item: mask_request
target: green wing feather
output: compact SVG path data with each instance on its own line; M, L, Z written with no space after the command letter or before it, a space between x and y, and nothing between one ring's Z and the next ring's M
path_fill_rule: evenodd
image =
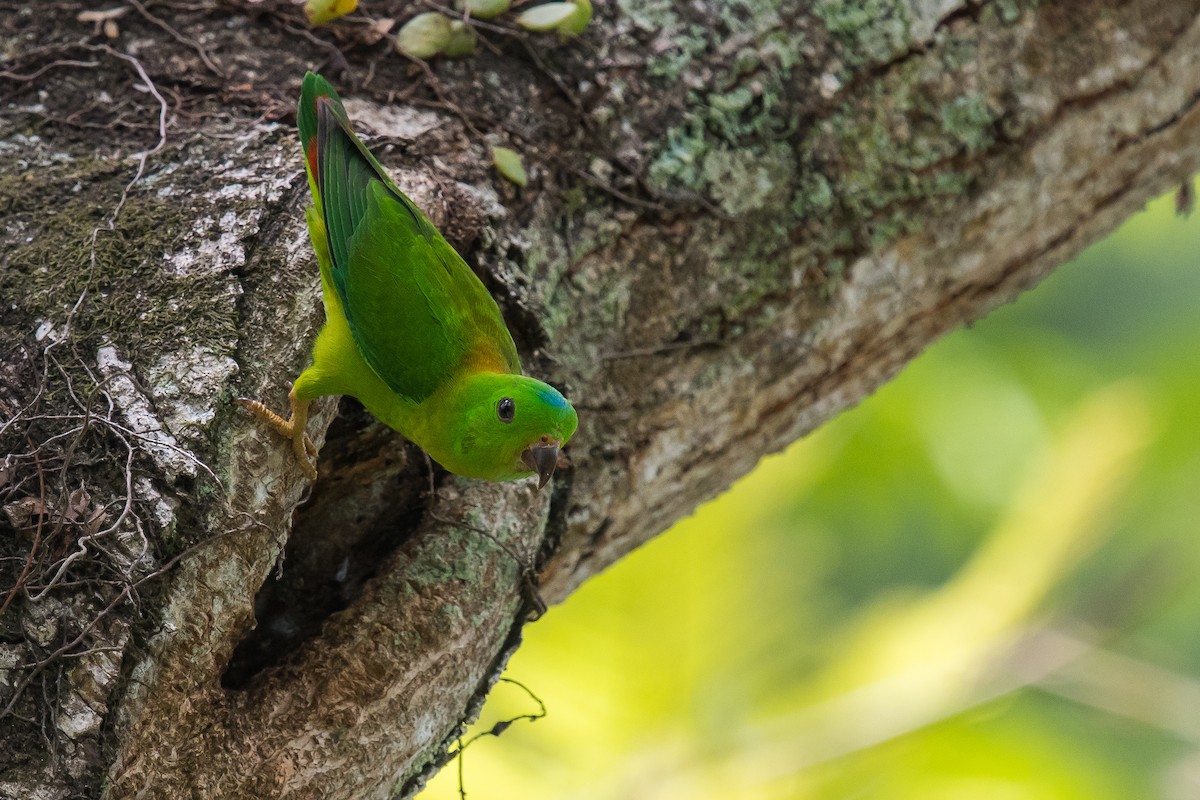
M298 120L315 204L325 223L332 277L354 340L364 359L395 393L419 403L464 368L520 373L521 368L515 347L493 298L469 267L414 204L399 190L351 129L346 112L332 87L321 77L309 72L303 82Z

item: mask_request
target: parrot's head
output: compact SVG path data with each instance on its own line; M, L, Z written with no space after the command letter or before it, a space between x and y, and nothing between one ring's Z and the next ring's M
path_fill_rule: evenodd
M548 482L558 462L561 449L575 433L578 422L575 410L557 389L536 379L514 374L484 373L472 377L461 395L464 402L460 414L459 439L455 447L455 464L443 464L453 471L467 476L502 481L537 475L540 489Z

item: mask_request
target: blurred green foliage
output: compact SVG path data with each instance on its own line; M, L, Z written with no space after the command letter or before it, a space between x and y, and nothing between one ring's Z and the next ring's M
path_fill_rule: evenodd
M1181 220L1164 197L1015 303L942 340L873 397L775 457L669 532L633 554L533 625L508 670L546 701L550 716L473 745L466 753L465 788L476 800L782 798L1091 800L1200 797L1200 482L1200 214ZM483 725L533 710L530 698L502 683L485 708ZM458 797L456 770L447 769L428 788L425 799Z

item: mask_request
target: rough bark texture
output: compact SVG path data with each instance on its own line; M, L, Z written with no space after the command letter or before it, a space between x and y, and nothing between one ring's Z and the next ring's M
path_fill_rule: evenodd
M4 108L0 138L0 309L0 591L0 797L380 798L411 795L438 765L517 645L527 611L523 565L537 552L541 595L554 603L777 450L875 389L938 335L1006 301L1200 166L1200 1L1022 2L717 0L690 4L621 0L603 6L580 41L485 30L496 48L425 70L397 57L362 15L310 34L287 3L135 3L115 20L115 40L66 4L9 8L0 17ZM301 221L306 192L290 112L304 68L322 65L403 186L445 229L497 295L531 372L551 379L576 401L582 425L550 493L435 476L435 494L421 456L346 400L321 402L310 428L324 448L311 498L287 447L230 404L248 394L280 407L321 320L316 273ZM488 169L488 143L516 145L533 171L531 187L518 192ZM415 7L364 2L373 17L407 18Z

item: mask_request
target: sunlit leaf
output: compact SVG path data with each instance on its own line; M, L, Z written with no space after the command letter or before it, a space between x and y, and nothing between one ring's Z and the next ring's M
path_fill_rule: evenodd
M528 177L520 155L512 149L497 146L492 148L492 152L494 163L499 173L514 184L524 187L528 182Z
M357 6L357 0L307 0L304 11L310 25L316 27L353 12Z
M511 0L466 0L465 7L472 17L485 20L492 19L509 10L511 6ZM460 1L456 6L460 9L464 8L464 3Z
M556 29L561 25L575 16L580 9L574 2L552 2L533 7L520 14L516 20L517 24L529 30L536 31L547 31Z
M590 0L575 0L572 4L576 6L575 12L558 26L558 30L562 36L574 36L583 32L592 18L592 6Z
M415 16L405 24L397 34L396 45L401 52L414 58L428 59L444 51L451 43L454 36L450 19L438 13L428 12Z

